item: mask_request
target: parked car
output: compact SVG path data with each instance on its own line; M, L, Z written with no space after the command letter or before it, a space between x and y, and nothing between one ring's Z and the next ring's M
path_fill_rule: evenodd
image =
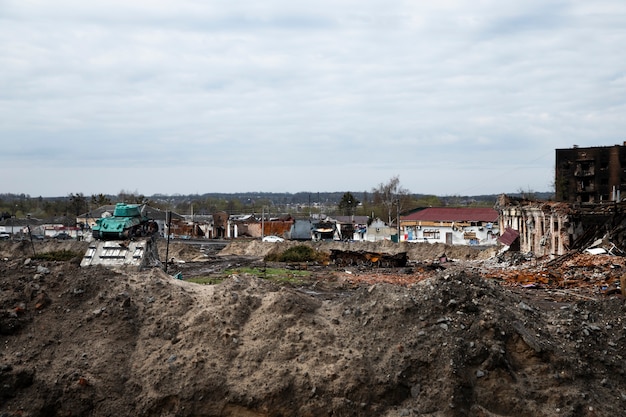
M284 239L278 236L271 235L263 237L262 241L265 242L283 242L284 240Z
M63 240L65 240L72 239L71 235L65 232L60 232L54 236L54 239Z
M0 240L7 240L11 238L11 235L9 233L3 232L1 233L0 234Z

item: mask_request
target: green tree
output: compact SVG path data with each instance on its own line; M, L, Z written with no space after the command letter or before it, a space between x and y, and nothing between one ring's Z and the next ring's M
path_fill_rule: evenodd
M351 192L347 192L343 194L338 206L340 211L345 215L352 215L354 212L354 210L360 203L354 196Z
M438 207L442 205L440 198L436 196L432 195L427 195L429 196L422 196L419 198L415 199L414 207Z

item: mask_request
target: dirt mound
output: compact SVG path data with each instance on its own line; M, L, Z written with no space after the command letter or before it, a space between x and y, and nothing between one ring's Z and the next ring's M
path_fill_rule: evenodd
M140 272L113 272L100 267L80 268L70 262L37 262L15 255L0 264L0 415L43 416L303 416L606 416L621 415L626 402L624 348L626 333L624 300L552 302L541 297L529 297L465 271L444 272L410 286L356 284L332 277L297 287L279 286L250 275L234 275L219 285L203 286L177 280L157 269Z
M163 238L157 242L157 246L159 255L159 259L163 262L167 259L171 260L174 259L174 262L201 262L207 259L206 255L200 250L201 246L177 241L169 241L169 249L168 244Z
M414 261L432 260L444 256L453 259L466 260L487 259L495 255L497 247L492 247L452 246L439 243L430 244L426 243L413 243L403 242L399 244L390 241L368 242L356 242L322 241L318 242L306 241L299 242L295 241L289 241L273 243L256 240L233 240L219 254L224 255L251 256L263 257L271 253L281 252L296 245L308 245L318 250L329 254L333 250L339 250L355 252L361 251L378 253L395 254L402 252L406 252L409 260Z
M31 257L37 254L47 253L55 251L69 251L84 254L87 249L89 244L85 241L67 240L56 240L51 239L43 241L32 241L27 240L15 241L10 241L0 242L0 258Z

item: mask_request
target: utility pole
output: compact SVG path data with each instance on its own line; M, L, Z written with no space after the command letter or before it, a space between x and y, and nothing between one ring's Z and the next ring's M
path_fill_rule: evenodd
M165 272L167 273L169 258L168 260L169 252L169 247L170 237L171 231L170 233L171 227L171 211L166 211L166 216L167 232L166 255Z
M397 226L397 232L398 242L399 244L401 240L400 235L400 206L399 199L396 200L397 204L396 209L397 207L397 220L396 218Z

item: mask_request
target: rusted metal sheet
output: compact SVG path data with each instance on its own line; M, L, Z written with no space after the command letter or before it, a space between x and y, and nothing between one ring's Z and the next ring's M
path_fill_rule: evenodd
M512 246L514 242L518 239L520 235L519 232L511 228L506 228L504 232L498 239L499 242L503 244L508 246Z

